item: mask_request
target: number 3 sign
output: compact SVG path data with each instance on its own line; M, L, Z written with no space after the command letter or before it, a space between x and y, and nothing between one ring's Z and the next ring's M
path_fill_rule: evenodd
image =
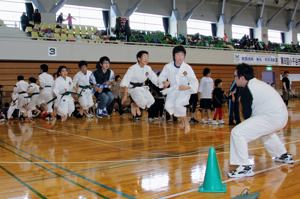
M48 56L57 56L57 49L54 47L49 47L48 50Z

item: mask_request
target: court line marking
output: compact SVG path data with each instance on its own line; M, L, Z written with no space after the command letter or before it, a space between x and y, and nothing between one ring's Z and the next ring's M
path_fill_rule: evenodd
M170 195L159 198L161 199L167 199L176 197L184 195L189 193L198 191L198 188L195 188L185 191ZM259 174L276 169L280 168L281 167L290 165L292 164L282 164L280 165L279 165L264 169L257 171L254 176L257 176L255 175ZM248 178L250 177L243 177L241 178L232 178L225 180L221 181L224 183L226 183L239 180ZM300 161L300 159L297 160L296 159L294 164ZM198 183L200 183L200 184L204 182L202 181Z
M85 139L93 141L101 141L105 143L110 146L110 147L120 149L124 149L116 146L110 145L108 144L112 143L120 142L122 141L109 141L96 138L86 137L88 136L83 136L66 132L61 130L52 130L50 131L55 131L61 134L66 134L79 137L83 139ZM149 154L160 155L168 155L174 157L178 157L178 155L172 155L165 153L158 153L152 152ZM194 130L199 131L203 131L207 133L216 133L215 131L207 131L203 129L204 130L196 129ZM212 143L212 141L201 141L198 143ZM231 132L223 131L218 131L217 133L229 133ZM38 126L35 127L46 130L50 130L45 128ZM179 130L178 128L166 127L167 128ZM145 138L137 138L142 140ZM151 136L147 138L153 138L154 136L151 137ZM171 134L175 134L177 133L173 133ZM95 142L98 144L100 143ZM132 150L135 151L137 150ZM169 135L171 135L170 133ZM159 137L161 137L160 135Z
M21 184L26 187L30 190L36 195L40 198L45 199L46 199L48 198L36 190L28 184L27 183L23 181L11 172L1 165L0 164L0 168L4 171L9 175L12 177Z
M56 176L61 178L72 184L77 186L85 190L95 194L100 197L105 199L109 199L109 198L85 186L78 183L73 180L68 178L63 175L56 172L44 166L37 163L32 163L39 167L50 173L55 175ZM32 162L31 160L9 149L4 146L0 145L0 147L20 157L21 158L27 160L29 164L30 163ZM1 140L0 142L2 142Z
M7 143L1 140L0 139L0 143L2 143L11 147L18 151L20 151L26 154L30 155L35 158L43 161L55 167L67 172L72 175L76 176L89 182L93 184L106 189L115 193L117 193L116 194L129 199L134 199L136 198L127 194L117 190L104 184L100 183L82 175L75 172L71 170L58 165L54 163L49 162L48 160L44 159L43 158L38 156L39 155L32 154L22 149L19 149L14 146ZM2 146L0 145L0 147L4 147ZM8 148L7 150L9 150ZM25 157L24 159L26 159Z
M46 164L70 164L90 164L109 163L113 163L124 162L122 163L129 162L135 162L148 161L167 160L182 158L190 158L198 156L200 157L204 157L208 156L208 152L208 150L206 151L207 153L205 154L201 154L189 155L179 156L173 157L175 156L170 157L152 158L131 159L123 160L111 160L97 161L93 161L75 162L77 161L71 162L53 162L49 161L45 162L38 162L38 161L35 163ZM253 151L266 148L263 145L262 147L250 148L249 147L248 151ZM27 163L29 162L0 162L0 163L7 164ZM225 151L221 152L216 152L216 155L227 154L231 152L229 151ZM293 141L284 143L284 145L300 142L300 139ZM0 142L2 142L10 146L12 145L10 145L0 140ZM14 146L11 147L15 148ZM31 155L33 154L28 153Z
M79 135L66 132L62 130L60 130L48 129L37 125L33 126L33 127L37 128L51 132L51 131L55 131L62 134L66 134L76 136L85 139L93 140L97 141L101 141L107 143L111 143L124 142L134 140L144 140L145 138L126 139L124 140L106 140L95 138ZM191 132L187 133L189 134L193 134L197 132L214 133L215 133L217 132L212 130L198 129L191 129ZM166 126L161 128L166 128L176 130L180 130L179 128L169 127L171 126ZM146 138L157 138L165 136L163 135L158 135L156 136L150 136ZM217 133L230 133L230 131L218 131ZM171 133L167 135L173 135L178 133ZM153 125L155 126L159 125L157 124ZM133 124L135 123L130 123ZM203 135L202 133L201 135ZM193 131L195 132L192 132Z
M71 135L75 137L80 137L80 138L89 140L95 142L95 140L97 144L100 144L96 141L101 141L113 148L122 149L126 150L126 149L111 145L109 144L111 143L115 143L120 141L109 141L96 138L86 137L88 136L83 136L66 132L61 130L50 130L52 131L58 132L60 134L64 134ZM158 153L152 152L149 154L158 155L168 155L174 157L178 157L178 155L171 155L165 152L163 153ZM35 126L38 128L49 131L49 129L44 128L39 126ZM199 143L212 143L212 141L203 141ZM215 131L211 131L201 130L202 131L209 133L210 132L215 133ZM221 133L227 133L229 132L223 131L218 131ZM177 129L178 131L178 128L166 127L167 128ZM137 138L142 140L145 138ZM151 136L147 138L154 138L152 137ZM199 132L200 130L200 129L198 130ZM174 134L176 134L175 132ZM161 137L160 135L159 137Z
M150 152L150 153L146 151L136 150L125 148L119 147L114 145L110 145L112 144L108 142L107 141L95 138L93 138L85 136L78 135L66 132L59 130L52 130L50 131L57 132L59 134L63 134L70 135L76 137L77 137L91 141L97 144L101 144L103 145L105 144L112 148L114 148L120 150L129 150L134 152L138 152L142 154L147 153L147 156L148 154L157 155L163 155L168 156L166 155L173 156L169 154L165 152L158 152L160 153ZM44 130L49 131L49 129L43 128L44 127L35 126L35 128L38 128ZM101 141L104 143L100 143L96 141ZM176 156L176 155L174 156L175 158ZM46 132L41 132L44 133Z

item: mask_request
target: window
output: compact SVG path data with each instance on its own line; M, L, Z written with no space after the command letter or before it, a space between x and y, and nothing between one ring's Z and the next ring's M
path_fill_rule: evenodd
M132 29L136 30L155 31L162 31L163 33L164 29L162 19L163 16L159 15L153 15L151 14L139 13L136 12L132 14L129 19L130 27Z
M207 21L197 20L189 19L187 22L187 34L194 34L199 33L201 35L212 36L211 23L213 22Z
M281 36L281 32L276 30L270 30L272 29L268 30L268 40L274 43L282 43Z
M65 4L56 14L56 18L60 13L63 13L64 17L64 19L66 19L69 13L76 19L72 19L73 25L79 25L94 26L98 28L99 29L105 29L104 23L103 21L102 10L104 10L100 8L88 7L81 6L69 5ZM66 23L68 22L63 22Z
M245 26L233 25L232 26L232 38L235 39L241 39L245 34L248 35L250 34L250 27Z
M23 12L25 12L25 0L1 0L0 3L0 19L3 20L4 24L9 27L20 27L20 18Z

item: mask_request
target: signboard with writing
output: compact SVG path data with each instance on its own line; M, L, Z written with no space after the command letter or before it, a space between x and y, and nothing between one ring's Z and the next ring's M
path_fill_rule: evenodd
M234 63L238 64L239 63L245 63L253 65L277 65L278 61L278 57L276 55L272 54L267 55L263 55L249 54L235 53L234 56Z

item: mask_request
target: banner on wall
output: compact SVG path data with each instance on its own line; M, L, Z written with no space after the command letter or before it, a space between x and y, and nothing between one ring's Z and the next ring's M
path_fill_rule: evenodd
M278 57L278 65L285 66L300 66L300 55L293 55L283 54L279 54Z
M266 55L261 55L249 54L239 53L235 53L234 56L234 63L237 64L242 63L246 63L252 65L278 65L278 56L272 54Z

